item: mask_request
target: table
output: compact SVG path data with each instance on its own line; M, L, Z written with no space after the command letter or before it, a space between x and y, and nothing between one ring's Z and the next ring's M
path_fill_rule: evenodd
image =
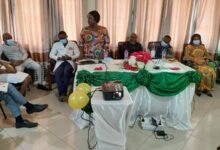
M133 102L133 109L131 115L130 122L131 126L134 122L134 121L138 115L158 117L163 119L165 121L166 125L178 129L183 130L187 130L192 128L191 119L191 105L193 98L195 90L195 83L190 83L184 90L178 94L174 96L160 96L156 95L151 92L144 86L140 86L134 90L129 93L131 97ZM152 69L154 68L148 68L148 71L156 74L161 72L174 73L180 74L195 70L177 61L172 63L166 62L163 65L163 69L157 70ZM129 72L133 72L122 68L122 60L114 60L114 61L107 63L108 71ZM105 68L105 64L94 64L92 65L79 65L76 74L81 70L87 70L91 72L96 72L95 68L100 67ZM74 111L73 115L73 120L76 121L80 128L83 128L82 123L79 118L80 111ZM173 70L167 69L171 67L179 67L179 70Z
M96 150L125 150L126 142L126 135L130 119L130 117L132 110L132 105L133 101L132 101L129 93L126 87L124 87L124 96L121 100L117 101L104 101L103 98L102 92L99 91L94 94L91 100L91 104L94 112L93 113L94 117L95 131L96 136L97 144Z

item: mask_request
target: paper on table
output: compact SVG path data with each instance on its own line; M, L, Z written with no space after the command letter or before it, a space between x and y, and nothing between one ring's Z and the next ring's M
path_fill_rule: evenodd
M8 89L8 83L0 83L0 90L1 92L5 92L6 93Z
M18 83L23 82L28 75L27 73L21 72L17 72L15 73L11 74L13 73L9 74L8 73L7 82L10 83Z

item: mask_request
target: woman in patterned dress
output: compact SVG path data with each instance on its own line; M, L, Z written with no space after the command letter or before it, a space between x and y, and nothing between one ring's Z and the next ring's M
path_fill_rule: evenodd
M213 90L215 84L216 76L215 69L214 71L213 67L210 67L208 63L208 60L212 60L212 59L208 53L204 45L202 44L201 37L199 34L195 34L191 37L191 41L190 44L186 46L185 50L185 54L183 60L190 61L192 62L192 66L199 72L203 75L202 76L200 83L197 86L196 93L199 97L200 96L202 92L206 94L211 97L212 97L211 91Z
M98 59L103 57L104 56L104 52L109 50L109 37L107 29L105 27L98 25L98 24L100 20L100 16L98 12L94 10L94 11L89 12L87 16L89 26L83 28L80 35L79 47L83 53L84 57L95 58L97 58Z

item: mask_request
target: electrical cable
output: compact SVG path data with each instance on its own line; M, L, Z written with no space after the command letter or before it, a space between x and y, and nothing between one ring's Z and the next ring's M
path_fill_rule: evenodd
M107 73L108 67L106 63L102 61L102 64L106 65L105 66L105 72L104 83L107 82Z
M144 119L142 115L138 115L135 119L134 123L129 127L132 128L134 127L136 122L138 118L141 120L143 120Z
M89 116L89 120L88 133L87 139L88 149L91 150L95 148L97 144L97 140L96 142L92 147L90 144L90 140L89 142L90 137L90 133L89 135L91 127L93 124L94 123L91 124L92 120L91 122L91 113Z
M95 148L97 144L97 140L95 144L96 145L91 146L90 143L89 138L90 140L90 131L92 124L94 127L93 121L94 119L91 114L87 114L89 115L89 119L83 118L84 110L83 113L81 115L81 119L82 119L89 122L88 127L88 134L87 139L88 149L91 150ZM91 94L90 99L91 99L96 91L102 91L102 89L100 88L96 88L95 90L91 92Z
M169 141L174 139L174 136L170 134L165 133L165 131L163 130L157 130L158 126L156 126L156 127L153 132L153 133L155 137L155 139L163 139L165 141Z

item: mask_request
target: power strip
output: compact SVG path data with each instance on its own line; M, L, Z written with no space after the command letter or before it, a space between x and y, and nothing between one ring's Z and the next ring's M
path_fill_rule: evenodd
M140 121L140 127L145 130L156 131L163 131L164 130L161 124L162 123L160 123L153 118L149 118L145 117L141 120Z
M156 126L152 124L152 118L142 118L144 119L140 120L140 127L145 130L147 130L154 131L156 127Z

